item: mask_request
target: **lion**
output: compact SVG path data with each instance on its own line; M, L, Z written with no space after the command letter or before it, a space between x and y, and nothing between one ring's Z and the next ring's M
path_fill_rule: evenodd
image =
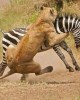
M56 31L53 25L53 23L57 15L57 14L56 10L48 7L41 7L41 11L39 16L35 22L36 23L34 23L30 26L28 31L17 45L16 47L10 46L9 47L7 50L6 55L8 66L10 69L10 71L4 76L0 78L2 79L12 74L17 73L26 74L31 73L35 73L36 75L40 75L45 73L52 72L53 68L52 66L49 66L43 69L42 70L40 64L34 61L33 59L34 57L38 52L41 46L44 43L45 39L48 43L48 45L52 46L58 43L59 43L65 39L68 35L67 33L60 34L56 34Z

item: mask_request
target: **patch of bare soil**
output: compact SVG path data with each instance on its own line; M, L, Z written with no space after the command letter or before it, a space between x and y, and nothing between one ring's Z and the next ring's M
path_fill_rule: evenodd
M38 76L33 75L35 74L30 74L28 78L27 77L26 82L20 82L20 80L19 80L21 75L17 74L11 76L3 80L0 80L0 100L24 100L22 99L27 100L80 100L80 72L74 71L76 72L68 72L65 67L61 60L60 60L53 50L49 50L51 51L44 52L37 55L36 54L35 60L36 60L43 66L53 65L53 70L54 68L53 72L46 74ZM67 53L64 52L64 53L67 58L68 63L70 63L70 64L74 69L74 66L72 66L71 60L67 54ZM6 71L8 70L7 68Z
M26 80L28 81L24 82L12 82L5 80L1 81L0 84L0 100L22 100L24 97L24 100L79 100L80 98L80 73L78 72L71 73L67 72L64 73L63 71L62 75L60 72L56 73L51 72L53 73L49 74L44 74L44 75L32 78L32 77Z

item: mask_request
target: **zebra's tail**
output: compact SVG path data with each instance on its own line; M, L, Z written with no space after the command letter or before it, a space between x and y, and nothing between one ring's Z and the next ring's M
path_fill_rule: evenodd
M4 36L5 34L5 33L1 28L0 31Z

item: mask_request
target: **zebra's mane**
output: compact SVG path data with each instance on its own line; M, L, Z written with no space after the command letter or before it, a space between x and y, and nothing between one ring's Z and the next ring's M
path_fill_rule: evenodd
M78 15L74 14L68 14L64 13L66 14L60 14L59 16L59 13L56 17L55 22L59 19L62 19L63 17L67 18L67 17L79 19L80 21L80 17ZM60 21L62 20L58 20Z

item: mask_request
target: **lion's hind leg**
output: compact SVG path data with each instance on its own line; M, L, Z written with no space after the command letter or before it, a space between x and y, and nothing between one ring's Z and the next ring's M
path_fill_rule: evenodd
M15 48L13 45L10 45L7 49L6 53L5 57L6 55L7 64L9 65L11 62L14 56Z

